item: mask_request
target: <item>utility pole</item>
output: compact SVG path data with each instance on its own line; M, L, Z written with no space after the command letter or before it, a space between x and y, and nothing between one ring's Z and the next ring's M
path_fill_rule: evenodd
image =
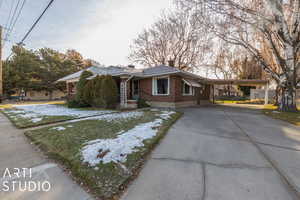
M2 38L2 34L3 28L0 24L0 101L1 103L1 99L3 95L3 72L2 57L2 47L3 49L2 44L3 44L2 41L3 41Z

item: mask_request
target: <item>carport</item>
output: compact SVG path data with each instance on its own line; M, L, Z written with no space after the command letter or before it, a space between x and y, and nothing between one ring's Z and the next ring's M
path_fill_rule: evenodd
M252 79L244 79L240 80L236 79L211 79L207 81L207 82L212 85L213 89L213 104L215 100L214 95L215 85L232 85L249 86L265 86L265 96L264 100L265 104L268 104L269 98L268 92L269 90L269 82L268 80Z

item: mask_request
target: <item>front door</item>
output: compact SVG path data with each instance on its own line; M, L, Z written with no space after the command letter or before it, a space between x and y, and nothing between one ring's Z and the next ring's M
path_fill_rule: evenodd
M139 98L139 80L133 80L132 83L132 97L135 101L136 100Z

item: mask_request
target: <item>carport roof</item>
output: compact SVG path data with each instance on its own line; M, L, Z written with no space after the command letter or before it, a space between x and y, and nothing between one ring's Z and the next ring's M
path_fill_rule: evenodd
M268 82L268 80L252 79L244 79L240 80L236 79L211 79L207 80L207 83L217 85L242 85L246 86L261 85L266 85Z

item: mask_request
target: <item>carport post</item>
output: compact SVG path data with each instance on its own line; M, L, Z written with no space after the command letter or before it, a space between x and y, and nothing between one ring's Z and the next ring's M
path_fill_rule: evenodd
M265 86L265 97L264 104L267 105L269 100L269 92L268 94L269 88L269 84L268 82Z

